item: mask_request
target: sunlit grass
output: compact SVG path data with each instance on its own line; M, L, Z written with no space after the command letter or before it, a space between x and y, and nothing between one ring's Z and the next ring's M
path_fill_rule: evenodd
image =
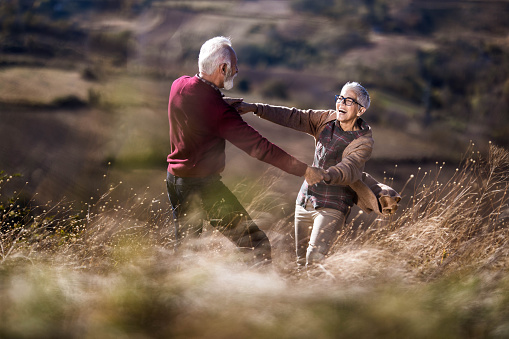
M509 333L508 217L509 152L491 145L487 160L471 149L454 175L445 179L441 174L444 164L440 163L431 171L418 170L402 188L403 204L397 216L360 223L361 217L353 214L323 266L298 271L294 262L292 215L290 211L283 213L269 182L242 183L235 191L256 220L265 226L274 250L274 262L271 268L254 269L243 263L232 244L209 227L200 238L175 252L171 219L164 197L150 197L133 193L118 199L114 194L122 188L122 183L111 185L110 190L78 210L66 202L34 208L32 215L23 214L13 223L14 214L21 212L15 202L3 211L0 262L0 337L46 338L61 337L92 338L167 338L171 337L192 338L353 338L462 338L507 337Z

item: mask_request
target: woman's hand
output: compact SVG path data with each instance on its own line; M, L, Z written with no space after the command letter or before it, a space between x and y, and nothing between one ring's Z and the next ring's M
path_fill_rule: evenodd
M232 104L231 104L241 115L249 112L253 112L256 113L257 111L257 105L255 104L247 103L242 101L238 101Z
M328 173L324 170L320 168L308 166L304 175L305 179L308 184L309 185L313 185L318 183L325 179L326 175L328 176Z
M232 106L236 105L235 104L243 102L243 98L235 98L227 97L223 97L223 100L228 104Z

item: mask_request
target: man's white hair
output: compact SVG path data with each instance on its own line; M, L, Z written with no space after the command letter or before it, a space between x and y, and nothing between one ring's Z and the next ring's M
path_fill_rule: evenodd
M368 92L360 83L354 82L347 82L343 87L341 92L343 92L350 88L352 90L356 93L357 99L356 99L364 108L368 109L370 105L370 97Z
M230 38L219 36L208 40L202 46L200 50L198 63L199 65L199 72L204 74L211 75L221 64L226 63L229 70L231 66L231 51L228 47L232 47L232 44Z

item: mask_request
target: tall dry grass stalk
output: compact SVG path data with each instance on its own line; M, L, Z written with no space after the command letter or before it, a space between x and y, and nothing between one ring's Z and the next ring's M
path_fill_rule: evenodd
M24 211L14 203L3 211L0 262L0 337L4 338L240 338L336 338L367 337L387 338L402 337L423 338L508 337L509 331L508 219L509 152L492 145L487 160L471 150L453 177L442 180L440 164L435 171L419 172L410 179L402 192L406 204L397 215L385 220L377 219L368 224L360 224L356 215L346 227L323 265L299 271L294 264L293 215L281 208L286 197L275 196L268 182L242 183L235 193L246 202L247 209L262 228L267 231L274 250L273 268L261 270L244 265L234 246L208 225L201 236L175 252L171 216L165 196L153 198L133 193L126 197L115 198L118 187L114 186L99 199L77 211L64 202L34 209L36 216L21 212L17 219L8 213Z
M437 166L435 172L429 171L412 176L413 190L410 196L403 191L404 199L408 202L400 214L387 220L378 221L352 239L346 242L361 246L370 246L388 251L400 261L406 263L413 275L426 279L432 279L443 274L472 269L479 270L489 269L496 270L507 267L509 255L508 236L509 209L508 202L509 176L509 154L506 150L490 144L488 159L484 159L480 153L473 150L473 143L453 177L442 179L441 174L444 164Z

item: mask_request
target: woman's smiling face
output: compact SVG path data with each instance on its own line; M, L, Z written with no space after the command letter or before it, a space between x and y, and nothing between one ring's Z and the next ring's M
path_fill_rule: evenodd
M351 106L347 106L343 100L338 100L336 103L336 107L337 119L341 124L344 129L344 126L348 127L352 127L359 116L364 112L364 108L358 104L354 102ZM345 89L347 90L342 90L341 95L344 98L350 98L357 101L357 97L355 92L351 89Z

